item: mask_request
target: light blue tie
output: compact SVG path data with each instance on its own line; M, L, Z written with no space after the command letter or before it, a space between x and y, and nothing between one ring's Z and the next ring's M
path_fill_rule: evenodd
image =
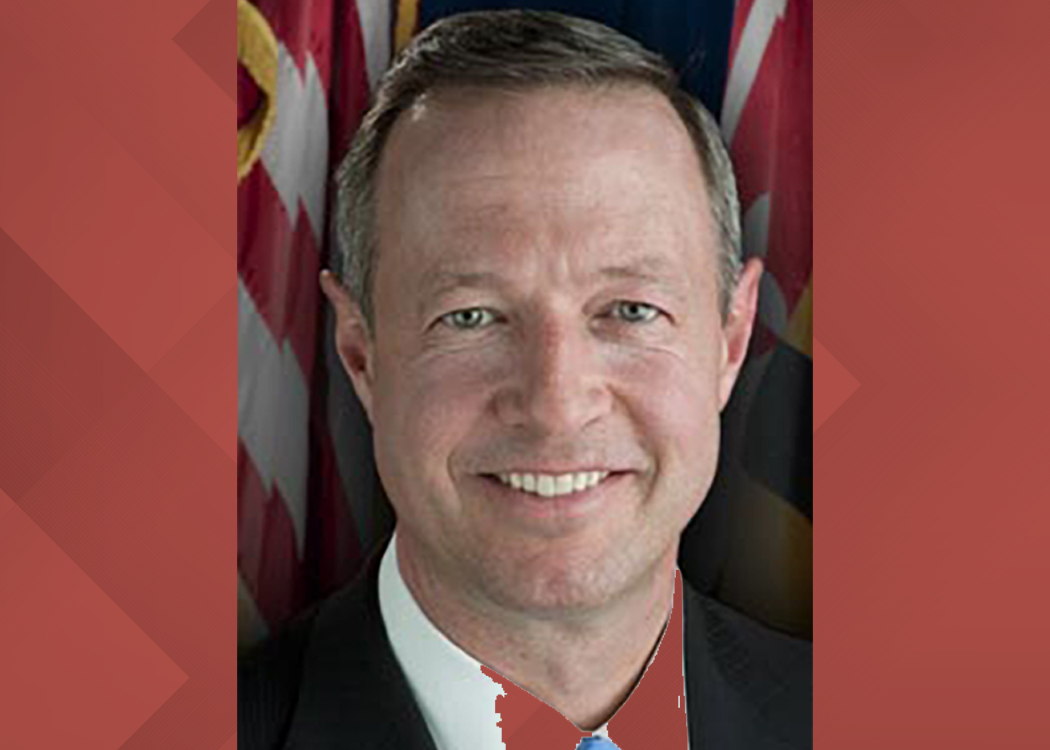
M608 739L600 736L584 737L577 746L577 750L619 750L617 746Z

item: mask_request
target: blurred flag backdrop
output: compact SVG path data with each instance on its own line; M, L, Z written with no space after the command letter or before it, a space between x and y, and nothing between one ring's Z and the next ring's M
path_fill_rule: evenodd
M812 496L812 0L582 0L528 4L442 0L238 0L238 541L240 642L244 646L265 637L303 607L348 581L390 530L393 519L375 474L367 424L331 347L331 321L317 286L318 271L327 265L330 174L345 152L379 76L415 30L451 13L485 8L524 7L551 9L595 19L624 32L666 56L681 74L684 86L700 97L720 121L736 165L741 191L746 254L765 259L759 327L749 363L724 419L724 447L716 486L684 537L681 567L695 585L713 591L775 625L804 634L809 626Z

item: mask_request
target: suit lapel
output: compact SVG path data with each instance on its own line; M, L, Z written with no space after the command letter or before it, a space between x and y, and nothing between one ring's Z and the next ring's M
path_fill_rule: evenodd
M685 585L685 662L690 750L767 750L790 748L809 748L812 744L811 706L812 702L811 645L767 629L713 600L699 594Z
M379 609L377 579L380 554L367 567L362 581L334 597L318 614L304 660L300 696L289 734L288 747L303 750L341 749L348 750L437 750L389 643Z

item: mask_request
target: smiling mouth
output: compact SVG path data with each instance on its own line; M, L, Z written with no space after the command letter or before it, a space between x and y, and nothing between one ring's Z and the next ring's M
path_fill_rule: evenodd
M606 471L589 471L558 474L532 473L501 473L486 476L515 490L545 498L550 498L571 495L588 490L596 486L617 473Z

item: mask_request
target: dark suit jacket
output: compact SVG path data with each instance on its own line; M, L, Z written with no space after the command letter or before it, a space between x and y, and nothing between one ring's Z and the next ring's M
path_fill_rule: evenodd
M314 608L280 636L242 661L239 675L238 745L243 750L276 750L280 748L303 750L435 750L434 743L389 643L378 607L378 555L357 582ZM683 590L688 731L692 750L765 750L812 747L812 687L811 644L771 631L685 585Z

